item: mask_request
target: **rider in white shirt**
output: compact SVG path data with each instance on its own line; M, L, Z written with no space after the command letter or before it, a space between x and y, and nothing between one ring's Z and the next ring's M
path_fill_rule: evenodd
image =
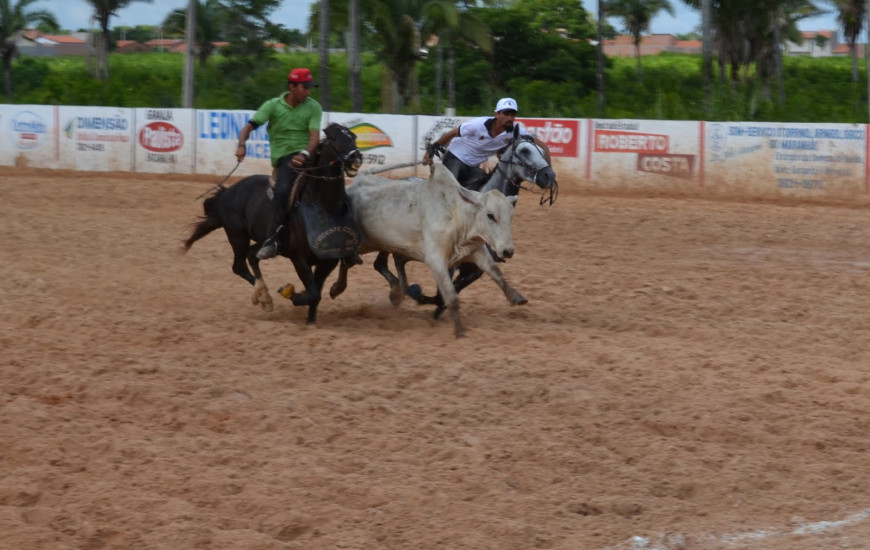
M518 110L516 101L512 98L502 98L497 103L494 117L481 117L468 120L459 126L446 132L442 136L432 143L423 158L423 164L432 165L434 153L446 145L446 152L443 156L442 162L463 186L477 190L488 175L480 166L490 157L509 144L515 124L519 125L521 135L528 134L522 123L514 121ZM550 156L548 146L534 137L536 143L544 150L548 160Z

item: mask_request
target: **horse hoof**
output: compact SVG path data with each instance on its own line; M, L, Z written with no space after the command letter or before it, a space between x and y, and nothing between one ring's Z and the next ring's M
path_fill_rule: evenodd
M422 295L422 287L418 284L411 284L406 288L405 293L410 297L415 300L419 300Z
M266 312L272 312L274 308L274 306L272 302L261 302L259 304L262 310Z
M528 299L521 295L518 294L512 298L511 303L513 305L525 305L528 303Z
M291 298L295 292L295 288L292 284L288 283L278 289L278 293L286 299L291 299Z
M433 318L434 320L438 320L443 312L447 309L443 306L438 306L433 313Z

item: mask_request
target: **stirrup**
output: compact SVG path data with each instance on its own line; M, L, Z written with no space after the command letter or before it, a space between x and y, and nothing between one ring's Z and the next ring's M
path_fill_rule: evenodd
M261 247L258 251L256 255L257 259L263 260L273 258L277 255L277 244L274 242L270 242L266 241Z
M284 225L280 225L264 242L261 246L256 255L258 259L269 259L275 257L278 251L278 244L279 238L284 227Z

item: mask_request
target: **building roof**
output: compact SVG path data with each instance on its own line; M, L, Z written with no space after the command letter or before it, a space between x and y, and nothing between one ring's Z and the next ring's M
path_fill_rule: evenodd
M821 36L825 38L829 39L836 35L837 31L831 30L822 30L818 31L802 31L801 34L803 38L814 38L818 36Z
M85 44L86 41L71 35L49 35L47 34L42 36L56 43L61 44Z
M169 48L180 43L180 44L184 44L186 42L182 39L153 39L145 42L146 45L153 47L160 47Z

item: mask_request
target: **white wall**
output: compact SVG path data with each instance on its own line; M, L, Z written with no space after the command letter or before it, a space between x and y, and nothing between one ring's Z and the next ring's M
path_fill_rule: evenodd
M867 125L835 124L524 118L518 118L550 147L561 188L708 196L777 197L870 203ZM254 111L230 110L141 109L0 104L0 165L95 171L130 171L154 173L211 174L220 179L236 167L235 148L239 132ZM462 117L416 116L325 112L323 123L340 122L356 132L366 169L421 161L426 144L467 119ZM261 127L248 138L248 156L233 174L237 176L271 172L267 130ZM416 166L387 172L390 177L425 176L426 169Z

